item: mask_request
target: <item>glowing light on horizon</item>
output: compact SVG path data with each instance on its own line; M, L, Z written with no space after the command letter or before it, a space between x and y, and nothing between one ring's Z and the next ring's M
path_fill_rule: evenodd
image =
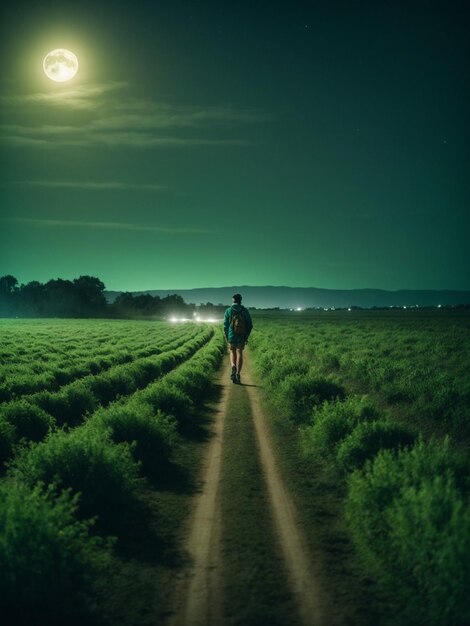
M211 317L207 318L202 318L197 315L192 314L195 316L192 319L183 317L171 316L167 318L169 322L174 323L194 322L199 323L219 323L224 320Z

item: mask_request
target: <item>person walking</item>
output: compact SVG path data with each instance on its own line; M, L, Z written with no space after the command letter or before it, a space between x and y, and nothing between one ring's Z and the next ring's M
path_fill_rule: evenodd
M248 310L241 304L242 298L241 294L233 294L233 304L225 311L224 320L224 334L229 346L231 367L231 379L234 383L241 384L240 374L243 364L243 351L253 327L251 316Z

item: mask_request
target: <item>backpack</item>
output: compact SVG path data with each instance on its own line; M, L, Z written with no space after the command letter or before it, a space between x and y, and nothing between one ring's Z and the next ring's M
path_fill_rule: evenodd
M245 335L247 331L247 327L246 320L244 313L243 314L244 308L239 311L232 310L231 323L232 328L235 335Z

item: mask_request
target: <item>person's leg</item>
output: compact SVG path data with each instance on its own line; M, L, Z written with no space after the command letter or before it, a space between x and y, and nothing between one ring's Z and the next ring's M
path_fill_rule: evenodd
M230 347L230 362L232 367L237 367L237 351L235 347Z
M243 348L237 348L237 358L236 363L237 369L237 373L240 374L243 364Z
M236 379L237 363L237 359L236 348L231 346L230 347L230 352L231 374L231 378L234 383Z

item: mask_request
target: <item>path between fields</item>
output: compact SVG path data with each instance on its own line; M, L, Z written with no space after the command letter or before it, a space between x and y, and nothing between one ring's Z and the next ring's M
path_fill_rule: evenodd
M229 392L233 385L230 380L230 366L228 359L218 381L222 388L222 396L218 405L213 436L210 443L203 472L203 486L195 501L186 548L192 562L178 584L174 613L168 622L169 626L220 626L224 624L222 591L221 518L218 500L218 493L221 471L224 423ZM300 624L307 626L323 626L328 623L323 596L312 569L306 545L296 519L296 511L276 464L269 429L261 404L258 390L253 381L250 370L249 356L245 353L245 363L242 375L242 380L249 396L255 429L258 441L260 458L265 478L273 517L292 593L298 609Z

